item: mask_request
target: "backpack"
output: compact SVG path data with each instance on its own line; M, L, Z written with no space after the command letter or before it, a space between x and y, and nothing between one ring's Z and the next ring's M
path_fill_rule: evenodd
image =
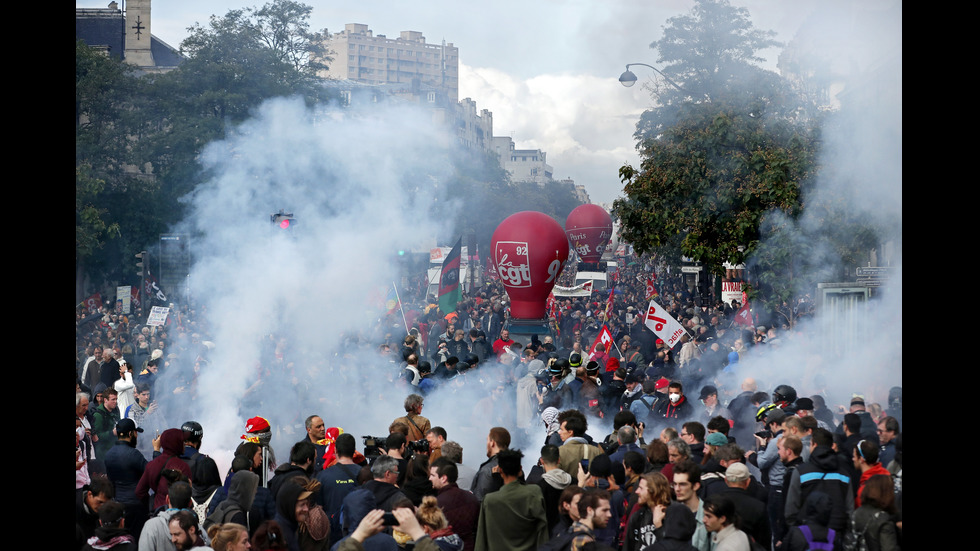
M565 532L547 542L543 546L538 547L538 551L562 551L571 550L573 541L575 534L570 526Z
M843 551L868 551L867 542L865 536L868 529L875 519L876 519L885 512L879 510L866 524L859 534L852 514L850 521L850 529L843 539Z
M798 527L805 539L808 545L808 550L815 551L833 551L836 532L832 529L828 529L827 538L827 542L817 542L813 541L813 537L809 527L805 524Z
M211 526L216 524L218 525L230 522L233 517L238 513L243 511L239 505L235 504L227 508L219 516L220 509L216 509L211 515L206 518L202 525L204 532L207 532Z
M747 533L745 533L748 541L750 550L753 551L769 551L769 546L764 546L757 541L752 536Z
M192 508L197 515L198 518L207 518L207 511L208 507L217 491L217 489L211 493L211 495L203 502L199 503L192 498Z

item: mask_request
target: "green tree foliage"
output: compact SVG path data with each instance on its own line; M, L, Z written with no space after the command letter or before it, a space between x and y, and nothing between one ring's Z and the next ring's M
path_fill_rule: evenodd
M80 294L84 279L91 271L104 273L106 257L98 254L109 242L122 236L126 226L114 204L114 198L128 191L138 192L142 183L134 178L132 163L133 159L130 136L132 124L130 99L137 86L137 80L131 68L77 41L76 48L76 294Z
M206 25L194 24L180 48L186 59L174 70L164 74L136 74L135 68L101 54L79 42L76 51L76 294L84 293L83 282L87 276L97 286L103 281L129 281L131 255L154 243L169 225L183 218L184 206L180 199L208 176L202 173L197 158L205 145L226 135L230 128L247 119L254 108L271 97L301 95L309 105L329 98L312 74L325 58L310 59L318 51L310 41L320 36L308 31L309 6L278 0L259 8L232 10L222 17L213 16Z
M756 64L763 60L757 52L782 45L774 39L775 33L753 28L747 9L734 7L726 0L698 0L690 13L669 19L661 39L651 43L650 47L658 52L658 62L664 65L662 71L675 85L665 80L660 81L652 88L659 107L644 112L637 126L636 139L643 140L656 138L664 128L677 123L683 106L688 103L722 102L747 108L761 101L766 103L770 115L776 115L780 111L793 112L799 108L799 102L792 96L776 74L761 68Z
M714 274L723 274L723 263L747 264L750 282L747 294L793 324L798 298L813 291L817 282L850 279L849 269L860 262L877 243L878 233L869 217L852 213L845 185L835 190L817 189L820 131L825 119L808 117L817 111L800 98L775 74L757 66L760 51L777 45L771 33L753 29L746 10L732 7L726 0L697 0L691 13L668 20L663 37L650 45L659 52L664 72L677 86L664 81L652 89L658 106L644 113L637 125L636 137L643 159L639 169L627 165L619 169L626 197L615 202L613 211L621 219L623 236L641 252L678 250L682 254L704 263Z
M759 243L761 222L766 212L776 209L793 218L800 214L802 192L813 176L815 148L814 132L788 122L768 118L763 111L748 113L721 102L683 105L679 122L665 129L659 139L645 141L642 151L644 158L639 171L627 165L620 169L627 197L614 202L614 209L622 224L622 236L642 253L664 246L679 246L681 253L705 263L716 273L722 273L723 262L742 263Z
M817 126L801 118L800 102L776 74L757 66L760 51L777 46L773 33L753 28L747 10L731 6L727 0L698 0L690 13L669 19L662 38L650 44L658 51L664 74L677 85L664 81L652 88L658 106L642 114L635 133L643 159L639 169L626 165L619 170L626 197L614 202L614 212L620 219L622 236L641 252L674 250L705 264L714 274L723 274L723 263L741 264L757 250L764 238L763 222L779 219L791 224L803 213L806 194L816 177ZM778 259L771 267L775 271L789 267ZM782 224L770 223L765 230L778 231ZM771 287L765 290L773 297L782 294Z
M328 34L326 29L316 32L310 32L308 20L313 7L291 0L275 0L260 7L248 10L253 14L256 26L262 40L282 61L290 64L297 70L308 75L316 75L318 71L328 69L327 65L331 60L324 42Z

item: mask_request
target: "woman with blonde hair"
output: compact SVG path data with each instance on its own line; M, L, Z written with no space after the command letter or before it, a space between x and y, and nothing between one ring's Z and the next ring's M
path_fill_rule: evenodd
M248 530L245 526L235 523L227 523L223 524L214 524L208 530L208 536L211 541L211 547L216 551L249 551L251 547Z
M425 496L421 504L416 511L416 516L421 526L425 532L438 547L442 551L461 551L464 545L462 538L453 531L440 507L438 506L436 497L430 496Z

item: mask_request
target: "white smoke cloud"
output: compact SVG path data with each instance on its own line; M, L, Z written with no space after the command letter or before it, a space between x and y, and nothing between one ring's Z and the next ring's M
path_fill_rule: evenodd
M312 112L298 100L271 100L227 139L208 145L201 158L211 178L190 197L189 226L197 260L188 279L191 294L206 310L216 348L210 354L211 365L200 372L197 409L207 434L206 443L221 449L234 449L246 418L259 415L272 419L276 429L299 422L316 411L331 426L346 426L363 419L364 411L329 407L369 402L366 383L384 376L365 360L342 360L343 352L364 352L343 340L345 336L376 325L380 299L396 277L396 268L390 261L394 252L428 242L442 233L441 217L432 216L434 206L444 204L452 154L444 129L432 123L428 114L403 107L372 105L370 112L330 109ZM262 381L263 408L248 411L255 398L241 399L258 376L257 365L271 347L273 333L287 340L285 363L294 364L283 373L276 370ZM272 226L269 215L281 209L294 213L298 223L287 231ZM281 455L306 433L272 442ZM358 425L357 431L384 432L392 418L385 412L381 426Z
M829 3L816 11L789 45L797 59L806 59L814 73L834 79L833 91L839 91L840 109L829 116L821 134L820 176L812 192L804 198L806 204L831 203L845 208L853 217L863 217L880 228L880 245L863 260L865 264L874 259L879 266L890 266L893 275L876 292L878 297L849 314L824 306L815 320L802 324L793 336L783 335L778 353L752 355L739 368L740 376L756 376L770 390L781 382L794 385L801 396L822 392L830 404L847 404L853 393L866 394L866 403L878 402L887 407L888 388L902 385L902 259L901 4L897 2L876 2L871 4ZM813 282L855 282L855 272L840 280L841 257L831 249L823 236L834 231L814 208L801 217L789 238L810 244L813 255L827 263L820 272L796 275ZM836 53L846 52L846 64Z

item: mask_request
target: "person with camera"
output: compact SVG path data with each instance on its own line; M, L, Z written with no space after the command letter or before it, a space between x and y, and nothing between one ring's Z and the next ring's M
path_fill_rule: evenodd
M768 496L767 505L770 523L773 533L780 537L785 533L784 526L785 518L784 509L785 497L783 493L783 479L787 468L779 459L778 445L784 434L783 424L787 419L787 415L776 403L760 412L760 416L765 422L766 430L756 435L757 445L762 452L748 451L745 456L746 460L759 468L763 476L763 481L768 488ZM769 542L760 542L764 545Z

